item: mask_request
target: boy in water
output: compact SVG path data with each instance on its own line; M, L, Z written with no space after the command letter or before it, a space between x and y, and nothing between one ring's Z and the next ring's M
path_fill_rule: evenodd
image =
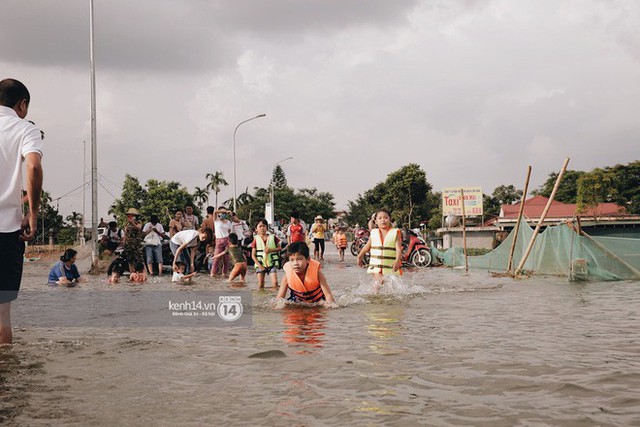
M185 283L190 283L192 278L197 272L193 272L185 275L186 265L183 261L177 261L175 264L176 268L173 273L172 278L172 282Z
M363 258L366 253L370 251L371 258L367 272L374 275L375 291L379 290L380 285L384 284L384 276L393 275L402 275L402 238L400 230L391 227L391 220L390 213L384 209L380 209L375 216L375 224L378 228L373 228L368 241L358 255L357 260L359 266L364 266Z
M239 246L239 240L237 234L233 233L229 233L229 246L224 251L219 253L212 258L212 261L228 254L230 255L233 266L228 279L228 283L232 283L235 278L239 276L240 278L240 282L232 286L244 286L245 278L247 270L247 260L242 250Z
M285 275L281 282L280 288L277 295L278 299L284 298L288 289L290 293L289 300L296 302L303 302L312 303L317 302L324 305L336 305L334 298L324 275L320 270L320 263L313 259L309 259L309 249L305 242L295 242L288 245L287 252L288 261L284 266Z
M129 280L130 282L139 283L144 283L147 279L147 275L145 269L146 268L144 263L142 262L136 262L134 268L135 271L130 273Z

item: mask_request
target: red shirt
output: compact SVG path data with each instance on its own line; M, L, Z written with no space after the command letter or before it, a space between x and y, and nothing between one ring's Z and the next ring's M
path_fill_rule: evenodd
M289 226L289 230L291 243L296 242L304 242L304 230L301 224L292 224Z

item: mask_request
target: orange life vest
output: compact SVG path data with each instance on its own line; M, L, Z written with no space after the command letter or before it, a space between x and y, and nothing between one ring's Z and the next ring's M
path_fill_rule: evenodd
M346 234L342 233L339 233L335 235L336 239L336 245L340 248L346 248L347 246L347 239Z
M294 270L290 262L286 263L283 268L285 272L290 293L290 300L304 302L315 302L326 299L319 282L319 275L320 263L310 258L303 282Z

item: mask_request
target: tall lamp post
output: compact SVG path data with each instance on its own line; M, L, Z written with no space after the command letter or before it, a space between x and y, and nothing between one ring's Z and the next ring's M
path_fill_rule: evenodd
M275 216L274 194L273 172L277 166L279 164L285 161L293 159L293 157L288 157L286 158L281 160L275 163L272 170L272 177L270 183L270 195L271 215L272 223L274 222Z
M92 231L91 235L92 245L92 265L98 260L98 189L97 168L96 111L96 100L94 46L94 9L93 0L90 0L89 6L90 18L90 46L91 90L91 179L92 209Z
M243 124L252 120L259 118L266 117L266 114L263 113L251 118L245 120L241 122L235 127L233 135L233 173L234 177L233 182L233 207L234 212L237 212L237 201L236 197L237 193L236 188L237 183L236 160L236 133L239 127Z

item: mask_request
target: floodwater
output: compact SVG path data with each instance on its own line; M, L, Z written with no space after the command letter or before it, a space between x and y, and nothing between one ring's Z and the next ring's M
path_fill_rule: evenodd
M299 307L271 308L274 291L257 291L255 276L249 276L251 327L93 327L27 326L14 329L14 346L0 349L0 422L7 425L230 425L317 426L324 425L545 426L640 426L640 282L621 282L574 284L560 278L531 278L517 281L491 277L485 272L473 271L468 275L440 267L406 273L400 282L391 284L378 295L370 295L369 279L350 256L341 264L331 252L323 268L339 302L340 308ZM46 265L27 265L23 290L44 290L31 309L45 312L61 299L47 297L59 293L68 301L67 310L85 310L88 318L91 309L73 302L90 291L110 288L101 277L90 277L91 283L72 289L46 287ZM144 286L118 285L126 292L139 294L156 289L187 293L209 289L226 290L224 283L202 277L189 289L155 277ZM106 290L103 297L108 307L110 295Z

